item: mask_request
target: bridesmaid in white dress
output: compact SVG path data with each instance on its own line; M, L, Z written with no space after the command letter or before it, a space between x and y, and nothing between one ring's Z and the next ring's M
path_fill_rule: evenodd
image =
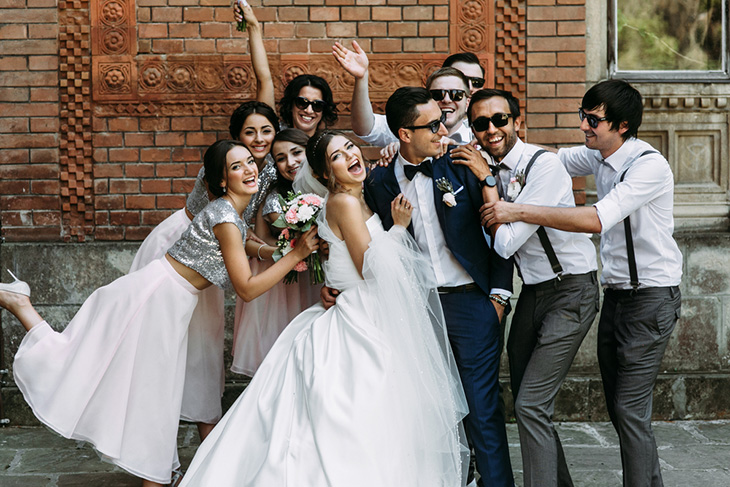
M311 285L308 270L299 275L297 283L286 284L282 281L265 294L242 306L237 306L234 323L233 352L231 371L253 377L260 364L283 329L295 316L318 301L321 285ZM272 225L282 212L279 196L286 197L288 192L293 191L292 184L300 166L306 159L305 149L309 138L302 130L290 128L281 131L273 138L272 153L277 169L277 177L256 216L256 232L268 245L275 246L280 230ZM273 260L252 260L251 267L254 272L261 272L272 264Z
M180 486L210 487L267 486L442 487L464 486L468 458L460 423L467 410L456 368L449 346L432 273L406 229L413 209L401 194L391 203L395 225L386 233L378 217L367 208L362 195L362 185L367 173L360 148L340 133L327 131L311 138L306 157L331 192L319 221L320 236L330 244L329 257L324 266L328 285L342 291L333 307L327 310L319 303L300 314L285 328L258 370L251 383L202 444Z
M144 487L161 486L170 482L172 469L179 467L177 455L177 435L183 389L189 323L200 292L211 285L232 289L244 299L251 300L265 292L278 282L301 260L317 248L316 228L307 233L293 251L263 273L252 276L244 250L246 227L241 217L251 197L258 190L258 171L252 155L239 141L218 141L205 154L205 174L209 189L217 198L205 207L164 257L95 291L62 332L55 332L32 307L29 286L21 281L0 285L0 305L15 315L28 332L21 343L13 366L15 381L36 416L51 429L68 438L90 441L103 458L142 478Z

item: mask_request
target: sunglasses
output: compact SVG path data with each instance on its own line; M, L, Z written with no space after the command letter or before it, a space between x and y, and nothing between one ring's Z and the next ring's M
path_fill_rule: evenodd
M466 93L464 90L454 89L433 89L429 90L432 97L435 101L442 101L445 97L447 93L450 99L454 102L459 102L465 97Z
M489 123L493 124L495 128L499 128L507 125L509 120L513 116L505 113L497 113L491 117L487 117L481 116L474 120L471 125L474 131L480 132L485 131L489 129Z
M578 114L581 122L585 119L587 119L588 123L591 128L597 128L601 121L605 121L608 119L605 117L600 118L596 116L591 114L587 114L583 109L584 108L579 108Z
M473 87L477 89L479 89L483 87L485 83L485 79L480 77L468 77L468 79Z
M311 105L313 112L319 113L323 111L325 107L325 102L321 100L317 100L311 101L303 97L296 97L294 100L294 104L298 109L305 110Z
M413 130L429 128L432 133L437 133L440 128L441 124L443 124L446 120L446 115L443 111L440 119L432 121L427 124L418 126L407 126L402 128Z

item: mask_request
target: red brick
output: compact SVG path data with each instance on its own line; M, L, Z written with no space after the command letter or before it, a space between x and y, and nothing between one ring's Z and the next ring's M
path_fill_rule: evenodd
M109 161L114 162L134 162L139 160L139 150L130 148L109 148Z
M201 24L200 29L200 33L201 37L210 38L229 38L231 35L231 29L232 23L211 23Z
M108 130L114 132L120 132L135 131L135 132L139 130L139 119L135 118L127 117L122 117L118 118L110 118L108 122Z
M530 113L547 113L568 112L572 113L577 110L575 101L570 99L561 99L531 99L529 102Z
M94 236L96 240L103 241L119 241L124 240L124 236L125 232L123 228L117 227L112 227L96 226L95 229ZM138 239L141 240L145 237Z
M189 22L210 22L214 20L214 8L210 7L185 7L183 11L183 15L184 21Z
M200 149L190 148L176 148L172 150L172 160L176 162L196 162L202 160L202 152ZM174 176L183 176L187 174L184 172L180 174L174 174ZM157 167L159 168L166 166L161 164ZM158 169L158 176L162 176Z
M144 148L140 150L140 160L146 162L163 162L170 161L171 149L165 148Z
M30 149L30 162L35 164L36 163L59 163L59 150L56 148L39 148L35 149Z
M562 83L557 85L557 89L556 94L557 97L568 97L581 98L586 90L584 83Z
M117 147L122 146L123 139L122 134L118 133L94 133L93 136L93 147Z
M110 193L120 194L135 193L139 193L140 187L139 180L135 179L111 179L109 182L109 189Z
M59 195L60 191L60 181L56 180L35 180L31 182L31 194Z
M180 177L185 176L185 165L181 164L156 164L156 177Z
M0 166L0 179L27 179L50 178L58 178L58 164L38 164L30 165L21 163L17 164L9 163L9 161L4 161ZM4 151L0 153L4 155Z
M440 20L449 20L449 7L447 6L436 6L435 5L434 10L433 20L439 21Z
M171 184L169 179L161 180L163 179L158 179L154 180L141 180L141 193L169 193L171 188Z
M444 36L448 35L448 30L449 26L447 22L419 22L419 31L418 35L422 37L435 37Z
M247 52L247 41L243 39L237 38L232 39L219 39L215 40L216 50L219 53L224 53L239 54Z
M528 97L533 98L537 98L556 97L556 85L548 83L529 83L527 89Z
M126 240L133 241L140 241L144 240L151 230L150 227L140 227L132 226L126 228L124 234Z
M557 35L562 36L580 36L586 34L586 23L582 22L560 21L557 26Z
M370 9L367 7L341 7L341 21L351 21L370 20Z
M124 173L126 177L131 178L150 178L155 176L155 164L126 164L124 168Z
M25 134L21 135L17 134L0 134L0 147L7 148L26 148L49 147L58 146L58 136L55 134Z
M4 88L0 87L0 102L25 102L29 101L29 95L30 91L29 88L18 87L8 88Z
M399 21L405 18L405 10L413 7L405 7L403 13L400 7L372 7L371 16L372 21ZM409 19L413 18L406 18Z
M103 163L108 161L108 149L104 148L95 148L93 151L92 156L92 160L95 162Z
M307 47L302 45L304 43L300 40L289 39L285 40L279 40L279 48L278 52L282 54L289 53L298 53L307 52Z
M120 164L95 164L93 167L93 176L96 178L109 178L114 177L118 178L123 177L123 166Z
M141 7L137 2L136 15L138 23L147 23L151 21L151 7Z
M536 67L527 71L527 78L528 82L547 82L551 81L564 82L579 82L585 80L585 68L562 68Z
M407 38L403 40L403 48L404 52L430 52L434 50L433 38Z
M331 53L334 39L325 39L323 40L313 39L309 41L309 51L312 53ZM328 24L329 26L334 24Z
M48 23L57 24L58 20L58 10L54 4L51 8L26 8L25 3L21 3L21 8L2 8L0 11L0 24L11 23L21 24Z
M0 183L0 194L25 194L30 192L30 182L26 180L2 180ZM3 224L7 223L3 218Z
M581 52L558 52L557 55L557 66L586 66L586 60L585 53Z
M325 25L316 23L301 23L295 25L295 36L299 38L320 38L325 36Z
M58 92L58 88L50 88L34 87L30 89L30 100L34 102L57 102L59 98Z
M418 23L414 22L389 22L388 25L388 36L393 37L415 37L418 33Z
M229 3L226 7L214 7L214 20L217 22L221 22L232 23L234 19L233 18L233 13Z
M401 39L387 39L372 39L372 52L402 52L402 44Z
M167 54L180 54L184 53L184 41L181 39L156 39L152 41L151 53Z
M57 211L33 211L33 226L40 226L61 225L62 219L61 212Z
M279 9L278 11L279 21L284 22L305 22L309 21L309 13L307 7L286 7L288 8Z
M47 24L30 24L28 27L28 37L32 39L56 39L58 34L56 30L49 28Z
M201 130L201 121L200 117L176 117L171 119L171 130L176 131L186 131Z
M340 12L339 8L335 7L310 7L309 18L310 22L317 22L340 21Z
M557 26L556 22L544 21L538 22L534 21L527 23L527 32L528 36L555 36L557 32Z
M228 132L229 122L229 117L202 117L202 129L205 131L223 131Z
M28 69L28 63L26 57L16 56L9 56L0 58L0 71L23 71Z
M140 131L165 131L170 130L170 118L166 117L144 117L139 120Z
M28 149L0 149L0 168L4 165L17 164L24 164L30 162ZM9 176L3 173L3 177L7 177ZM19 175L16 177L20 177Z
M577 112L577 107L574 113L567 113L557 114L557 120L556 127L573 128L578 128L580 121ZM576 107L580 106L579 100L577 100Z
M527 9L527 18L528 24L532 21L557 20L585 20L585 8L582 6L571 6L553 7L545 6L532 6Z
M94 220L96 225L99 226L105 226L109 225L109 215L108 211L97 211L94 215Z
M30 70L49 70L54 71L58 69L58 56L28 56L28 66Z
M9 196L0 196L0 207L3 211L8 210L57 210L59 206L58 196L42 196L38 195L30 196L17 196L11 195Z
M150 209L155 208L155 196L151 195L127 195L126 198L126 209Z
M109 215L110 219L110 224L118 226L138 225L140 223L140 219L139 212L121 211L111 211Z
M29 130L29 118L0 118L0 132L7 133L27 133Z
M133 146L150 146L154 145L154 135L147 133L124 133L124 145L128 147Z
M264 25L264 37L268 37L287 38L294 36L294 23L268 23ZM327 24L330 25L336 25L334 24Z
M184 23L180 24L169 24L169 37L174 38L197 38L199 35L199 30L200 24L196 23Z
M356 0L356 4L359 5L385 5L387 2L387 0Z
M188 39L184 41L185 43L185 53L214 53L216 49L215 41L211 39Z
M30 86L54 86L58 84L58 73L49 71L27 72L9 71L11 72L0 72L0 86L4 86L8 87L13 86L19 86L23 87Z
M181 133L175 133L170 132L166 133L157 133L155 136L155 142L157 146L180 146L184 145L184 135Z
M158 225L168 217L172 213L169 211L146 211L142 213L141 223L147 225Z
M326 23L326 31L327 37L333 38L350 37L355 37L357 34L357 25L353 22L339 22L335 23ZM332 41L328 41L331 47L333 43Z
M357 29L359 37L365 37L369 38L376 37L384 37L388 36L387 29L388 24L384 22L360 22Z
M549 66L551 67L556 65L556 53L552 52L534 52L528 54L527 59L527 68L538 66Z
M170 195L168 196L157 196L156 207L162 209L179 209L185 207L186 200L187 196L183 195Z
M35 133L50 132L58 132L60 125L60 118L30 118L30 131Z
M556 119L555 114L550 113L546 114L530 113L528 117L522 120L527 122L527 128L544 128L546 127L550 128L556 126Z
M151 9L151 18L152 22L168 23L173 22L181 22L183 17L182 12L182 7L155 7Z
M34 103L0 103L0 112L5 116L57 116L59 112L58 104Z
M187 180L175 179L172 183L172 193L182 193L187 194L191 192L194 186L194 179Z
M0 39L4 40L13 39L26 39L28 36L28 27L24 24L5 24L0 26Z
M429 6L407 6L403 8L403 20L429 20L433 19L433 7Z
M168 37L167 24L153 24L142 24L138 26L138 33L140 38L164 38Z

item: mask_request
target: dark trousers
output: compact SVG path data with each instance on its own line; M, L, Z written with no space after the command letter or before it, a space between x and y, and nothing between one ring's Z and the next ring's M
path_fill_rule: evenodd
M487 487L514 487L514 482L508 448L503 407L500 400L500 391L498 379L501 347L500 338L500 324L495 310L487 295L480 291L466 292L440 295L449 337L469 408L469 413L464 420L466 432L475 451L477 469L481 476L480 482Z
M623 473L623 487L663 487L656 445L651 425L653 389L668 340L680 315L681 295L678 287L658 287L629 291L606 289L598 331L598 357L609 416L619 436Z
M552 422L555 399L577 352L598 311L599 291L595 271L585 274L563 276L562 281L554 280L534 285L523 285L512 321L507 346L510 368L510 376L523 462L525 487L573 487L558 434Z

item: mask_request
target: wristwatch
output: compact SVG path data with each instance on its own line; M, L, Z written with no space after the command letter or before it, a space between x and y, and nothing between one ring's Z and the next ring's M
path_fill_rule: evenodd
M485 179L480 181L479 183L481 187L495 187L497 183L496 178L492 175L488 175Z

